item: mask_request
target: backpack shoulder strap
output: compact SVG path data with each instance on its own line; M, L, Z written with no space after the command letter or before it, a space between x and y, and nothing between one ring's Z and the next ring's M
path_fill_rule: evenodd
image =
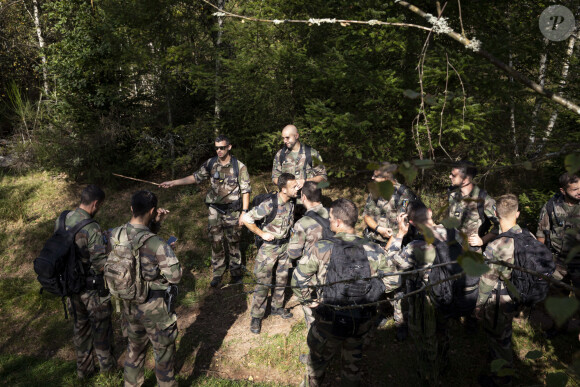
M232 164L234 172L234 176L236 177L236 180L239 176L239 163L235 156L231 156L231 160L230 160ZM239 182L238 183L239 185Z
M280 154L279 157L278 162L280 165L281 166L284 161L286 157L286 150L287 149L283 148L280 150Z
M277 193L273 193L271 194L272 202L272 209L270 212L266 217L262 225L262 228L273 221L277 214L278 204L278 195Z
M75 225L75 226L70 229L69 230L69 234L70 232L73 236L75 235L83 228L89 224L94 222L96 221L92 218L88 219L86 219L82 220Z
M206 170L209 175L211 175L211 171L218 158L217 156L213 156L207 163L206 161Z
M484 189L480 189L478 196L477 208L478 210L479 216L482 222L484 222L487 217L485 214L484 210L485 204L485 197L489 195L487 193Z
M304 145L304 151L306 159L305 166L308 165L311 167L313 166L312 157L312 149L309 145L305 144Z
M60 214L58 222L58 229L64 231L66 227L66 225L65 224L67 215L72 211L69 210L65 210Z
M554 219L557 225L560 225L560 221L556 214L555 207L554 208L555 201L559 199L561 194L557 193L550 198L546 204L546 209L550 223L552 223L552 218Z
M324 218L314 211L313 210L309 210L303 215L309 217L316 221L318 224L324 228L328 228L329 224L329 220Z

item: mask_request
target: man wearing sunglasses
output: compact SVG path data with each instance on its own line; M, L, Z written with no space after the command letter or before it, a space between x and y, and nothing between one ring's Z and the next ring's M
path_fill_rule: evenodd
M167 188L180 185L197 184L206 179L210 179L211 186L205 200L209 210L208 225L208 232L212 245L212 258L213 278L210 284L211 287L216 287L220 284L226 269L226 261L224 243L227 242L229 259L229 267L232 284L242 284L242 274L240 244L242 225L241 216L248 211L251 190L249 174L246 166L229 153L232 147L228 138L220 134L215 140L215 148L217 156L209 159L203 164L198 171L184 178L161 183L160 187Z

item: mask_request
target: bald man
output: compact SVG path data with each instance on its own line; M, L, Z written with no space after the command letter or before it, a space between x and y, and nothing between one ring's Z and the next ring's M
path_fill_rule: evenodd
M272 182L277 185L279 176L283 173L289 173L295 176L296 181L298 184L297 188L301 189L305 181L312 181L318 183L327 180L327 174L320 155L316 150L305 144L302 144L299 140L299 134L295 125L286 125L282 131L282 136L284 143L284 148L278 151L274 159L272 173Z

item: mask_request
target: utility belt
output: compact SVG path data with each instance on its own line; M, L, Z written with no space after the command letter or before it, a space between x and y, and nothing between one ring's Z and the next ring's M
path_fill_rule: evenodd
M264 244L268 244L278 246L284 245L284 244L288 243L290 238L288 237L281 239L275 239L271 241L265 241L264 239Z
M314 309L315 319L322 323L331 324L331 328L330 332L334 335L340 337L360 337L367 333L370 329L372 324L367 324L377 313L377 309L374 305L360 308L338 310L329 306L322 305Z
M219 213L223 215L238 211L242 209L242 202L241 198L233 202L225 204L207 203L206 204L207 206L212 208L214 209Z
M177 299L178 291L178 287L174 284L170 284L167 289L163 290L159 289L160 290L149 290L148 296L146 302L159 298L163 298L167 306L168 313L170 314L174 313Z
M96 275L90 275L86 277L85 286L85 290L94 290L98 291L98 295L101 297L105 297L109 295L109 290L106 286L103 274Z

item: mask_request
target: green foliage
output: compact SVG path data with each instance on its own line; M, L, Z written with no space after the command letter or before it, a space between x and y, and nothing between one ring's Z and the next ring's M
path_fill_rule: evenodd
M461 266L467 275L474 276L480 276L486 273L490 270L489 266L484 263L482 255L474 252L468 251L464 251L458 258L458 262Z
M568 375L567 375L563 372L556 372L554 373L549 373L546 377L546 386L551 387L564 387L567 385L568 379Z
M548 297L545 302L546 308L549 314L553 317L556 322L558 326L562 326L569 318L573 316L578 309L580 305L579 301L573 298L566 298Z

